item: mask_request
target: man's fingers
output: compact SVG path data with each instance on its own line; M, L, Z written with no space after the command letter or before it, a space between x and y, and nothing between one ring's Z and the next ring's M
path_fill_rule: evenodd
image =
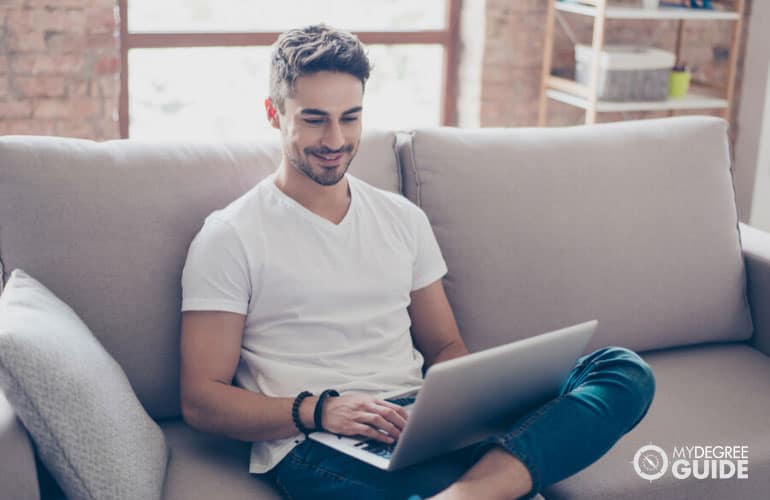
M400 429L404 429L408 415L404 409L396 405L385 402L382 405L380 402L376 402L371 409L374 412L380 415Z
M401 430L381 416L376 414L363 414L358 420L359 422L367 424L376 429L380 429L385 431L394 438L398 439Z
M406 420L394 409L387 406L382 406L373 401L368 408L368 413L378 415L392 424L400 430L403 429L406 424Z
M329 431L349 435L356 433L386 443L392 443L401 435L401 430L405 427L408 413L400 406L365 395L348 395L327 400L325 410L330 414L325 426ZM331 416L335 414L338 418Z
M396 441L391 437L383 433L368 425L359 423L355 423L352 425L353 429L353 433L357 435L361 435L384 443L390 444Z
M378 400L377 403L378 405L387 407L395 411L405 420L408 418L408 413L403 407L387 401L382 400Z

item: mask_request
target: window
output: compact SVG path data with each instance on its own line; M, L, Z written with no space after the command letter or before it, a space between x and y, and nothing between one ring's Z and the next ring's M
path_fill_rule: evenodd
M320 22L352 31L366 44L374 68L366 89L364 124L366 128L405 128L454 124L454 83L459 0L372 0L365 2L354 0L217 0L120 0L123 61L120 121L122 138L241 140L276 136L265 120L262 102L267 95L270 46L281 32L288 28Z

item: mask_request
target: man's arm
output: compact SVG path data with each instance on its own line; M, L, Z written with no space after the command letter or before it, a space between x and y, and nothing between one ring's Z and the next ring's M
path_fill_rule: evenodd
M232 381L239 359L245 316L234 313L214 311L194 311L182 313L180 393L183 417L190 426L202 431L218 434L245 441L255 441L292 436L298 432L291 419L292 398L270 398L233 386ZM300 416L304 425L309 428L313 427L312 411L316 398L306 398L300 408Z
M231 385L238 364L245 319L244 315L215 311L183 312L181 342L181 401L184 420L192 427L202 431L250 442L283 438L295 435L298 431L291 417L293 398L276 398L268 397ZM405 424L406 414L402 408L364 394L351 394L325 400L323 411L324 427L331 432L347 435L361 434L381 441L390 442L378 429L384 430L397 438ZM299 412L302 423L308 429L314 428L313 413L318 397L310 397L303 400Z
M452 310L445 293L441 279L425 287L411 292L411 303L408 309L412 324L411 331L416 346L422 353L425 359L427 368L436 363L465 355L468 351L462 339Z

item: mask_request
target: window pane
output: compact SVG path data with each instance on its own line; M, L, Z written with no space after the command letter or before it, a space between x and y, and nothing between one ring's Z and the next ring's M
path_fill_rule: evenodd
M132 138L156 139L245 140L277 136L277 132L269 126L264 114L263 102L268 93L269 47L235 47L231 48L197 48L133 49L129 51L129 96L130 134ZM364 104L364 128L404 129L439 125L442 82L443 47L436 45L369 45L368 50L374 68L366 89Z
M445 28L445 14L446 0L287 0L281 1L267 0L128 0L128 25L131 32L160 31L282 31L286 29L323 22L335 27L358 31L377 31L439 29Z

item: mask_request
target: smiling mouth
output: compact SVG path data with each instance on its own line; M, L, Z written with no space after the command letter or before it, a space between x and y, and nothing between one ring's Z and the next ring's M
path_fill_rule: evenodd
M323 154L313 153L313 156L320 159L324 161L337 161L342 158L342 153L330 154Z
M312 153L312 155L319 161L321 166L329 169L338 167L341 163L341 160L343 156L343 152L338 152L340 153L328 154Z

